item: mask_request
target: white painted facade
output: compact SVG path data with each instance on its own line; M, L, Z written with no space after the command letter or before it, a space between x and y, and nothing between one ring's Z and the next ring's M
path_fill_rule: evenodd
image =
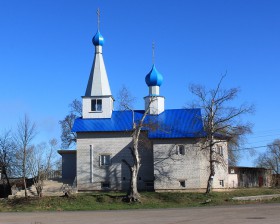
M138 177L138 186L139 190L172 191L189 191L206 189L209 176L209 153L201 150L200 143L193 139L182 139L178 140L163 139L161 140L154 140L150 148L140 148L141 166ZM77 186L79 191L102 190L127 190L130 182L130 171L122 161L124 159L130 163L132 162L131 152L129 148L132 144L131 133L121 133L116 132L112 133L78 133L77 144ZM228 158L226 144L223 144L223 155L218 158L224 162L217 164L215 168L216 173L214 178L213 189L224 189L229 188L231 183L228 174L227 160ZM110 165L104 167L100 163L100 159L102 155L110 155ZM184 146L184 152L180 155L179 146ZM102 185L107 182L111 187L107 188Z
M231 173L229 174L228 175L228 187L231 188L237 188L238 186L238 178L237 174L233 174L235 173L231 174Z
M106 190L106 187L102 187L102 183L109 183L110 187L107 189L114 190L124 190L128 189L130 178L130 172L127 166L121 161L124 159L131 163L132 159L129 147L131 147L131 133L120 133L117 132L113 133L78 133L77 144L77 186L79 191L98 190ZM143 148L139 150L142 161L142 164L139 173L139 177L138 185L139 189L145 190L147 188L146 183L149 183L153 181L153 154L151 149L147 148ZM102 155L110 155L110 165L100 165L100 159Z
M147 96L144 98L145 102L145 110L149 109L149 114L156 115L158 115L164 111L164 102L165 98L161 96Z
M86 97L82 97L82 114L83 118L111 118L112 113L113 109L113 104L114 100L113 100L112 96L94 96L88 97L84 96ZM92 100L101 100L102 102L102 109L99 111L92 111Z
M165 140L158 140L154 142L153 150L154 156L154 172L155 178L154 187L156 191L177 190L191 190L206 189L210 171L209 168L209 152L201 149L200 143L193 139L186 139L174 140L167 139ZM220 158L225 165L218 165L215 167L216 171L213 184L213 188L228 188L227 167L227 160L228 158L226 144L223 145L224 153ZM184 149L183 153L180 153L179 148L182 145Z

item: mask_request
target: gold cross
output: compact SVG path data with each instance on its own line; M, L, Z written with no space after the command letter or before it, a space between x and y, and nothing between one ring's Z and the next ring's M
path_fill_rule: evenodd
M98 31L100 28L100 9L98 7L97 12L98 26Z

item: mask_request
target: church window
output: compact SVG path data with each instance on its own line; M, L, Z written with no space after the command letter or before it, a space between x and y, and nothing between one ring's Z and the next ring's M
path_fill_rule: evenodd
M100 166L109 166L111 163L111 158L110 157L112 156L108 155L100 155Z
M95 111L98 112L102 111L102 99L92 99L91 102L91 111Z
M223 151L223 147L222 146L218 146L218 151L219 155L223 156L224 152Z
M186 185L186 181L184 180L180 180L179 182L181 187L184 187L185 189Z
M104 189L109 189L110 187L110 182L101 182L101 188Z
M177 154L180 155L185 155L185 146L183 145L178 145L177 148Z

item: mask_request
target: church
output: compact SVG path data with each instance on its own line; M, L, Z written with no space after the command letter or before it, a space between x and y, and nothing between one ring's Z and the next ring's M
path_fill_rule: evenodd
M138 190L147 191L151 190L158 191L186 191L206 189L209 176L209 154L201 150L200 135L203 131L203 123L200 109L165 109L165 97L160 95L160 88L163 81L163 77L153 64L148 74L143 74L143 84L147 84L147 95L144 99L142 110L128 110L120 111L114 110L114 98L111 92L110 86L103 57L104 38L98 29L92 41L95 47L94 59L84 96L82 98L82 117L75 119L72 131L77 133L76 150L60 150L63 162L62 166L63 178L67 179L71 178L76 180L78 192L86 191L111 190L126 191L130 184L130 170L124 160L130 165L134 161L131 153L133 124L140 121L144 113L148 111L145 122L152 122L153 127L145 126L142 131L143 140L139 146L141 165L138 176ZM213 189L219 189L228 188L228 151L226 142L221 142L218 152L223 158L226 166L216 165L216 172L213 184Z

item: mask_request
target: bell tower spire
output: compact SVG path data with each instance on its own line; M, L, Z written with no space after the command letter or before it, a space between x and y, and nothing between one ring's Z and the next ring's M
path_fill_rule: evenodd
M97 13L97 23L98 29L95 35L92 40L95 47L95 54L93 63L88 82L85 94L82 98L83 98L83 118L110 118L112 113L113 107L113 102L114 100L112 95L104 62L103 58L103 54L102 52L104 43L104 39L100 32L100 11L98 8Z
M149 114L156 115L161 114L164 110L164 97L159 95L160 86L161 86L163 79L162 75L158 72L155 66L155 45L153 41L152 48L152 57L153 65L151 71L146 75L145 80L149 88L149 95L145 97L144 96L145 102L145 110L149 109Z

